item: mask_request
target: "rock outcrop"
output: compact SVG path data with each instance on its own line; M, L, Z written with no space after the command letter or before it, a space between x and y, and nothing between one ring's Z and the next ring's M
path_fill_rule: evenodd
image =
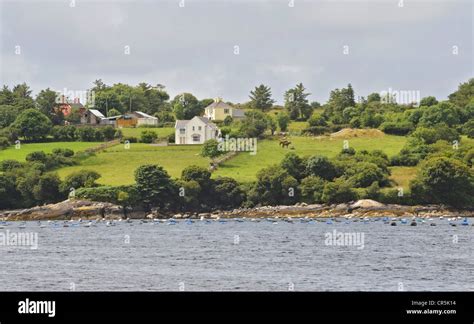
M108 203L83 200L68 200L58 203L34 207L29 209L6 211L0 211L0 219L7 220L51 220L90 219L104 218L108 219L131 218L174 218L178 219L197 218L280 218L303 217L311 218L338 217L358 218L363 217L441 217L474 217L474 211L456 210L437 205L417 206L412 206L385 204L372 200L365 199L350 203L332 204L333 205L300 203L289 206L264 206L252 208L239 208L227 211L214 211L210 213L192 213L164 214L156 210L149 213L138 210L127 211L126 217L121 206Z
M95 202L84 200L69 200L69 199L62 202L35 207L27 209L6 211L0 211L0 218L7 220L60 220L98 218L118 219L123 217L123 207L109 203L99 202Z

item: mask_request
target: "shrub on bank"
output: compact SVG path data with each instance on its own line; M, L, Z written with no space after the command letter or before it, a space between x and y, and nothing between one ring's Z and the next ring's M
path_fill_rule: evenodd
M76 198L91 200L94 201L105 202L109 202L114 204L118 204L124 206L135 206L139 205L140 201L140 196L135 185L130 185L126 186L105 186L85 188L80 188L75 191ZM126 195L122 194L126 192Z
M5 137L0 137L0 150L2 150L7 148L11 145L10 144L9 140Z

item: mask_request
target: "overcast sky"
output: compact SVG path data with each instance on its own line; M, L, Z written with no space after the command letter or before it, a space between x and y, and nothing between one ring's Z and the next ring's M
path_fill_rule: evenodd
M294 0L294 7L289 6L290 0L260 1L253 0L215 1L184 0L184 7L180 7L181 0L157 1L96 1L76 0L73 7L70 0L55 1L0 1L1 20L1 83L11 85L26 81L36 92L48 87L58 90L85 90L91 87L93 81L100 78L107 84L121 82L135 85L140 82L165 85L171 97L186 90L201 98L223 97L225 101L240 102L248 101L248 92L261 82L271 87L275 99L281 103L284 91L302 81L311 94L310 99L325 103L331 90L352 83L357 95L392 90L419 90L422 97L430 95L443 99L457 88L458 84L473 76L473 0L422 1L404 0L404 7L399 7L399 0L362 1ZM15 54L15 46L20 46L21 54ZM131 52L126 54L126 45Z

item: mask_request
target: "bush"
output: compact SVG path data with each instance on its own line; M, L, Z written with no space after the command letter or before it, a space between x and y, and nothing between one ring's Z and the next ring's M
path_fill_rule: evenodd
M287 153L280 163L281 167L287 171L291 176L298 180L302 179L305 175L306 163L306 161L293 152L289 152L291 153Z
M218 141L214 139L210 139L210 140L205 141L201 149L201 156L206 157L210 157L208 158L213 159L223 154L225 150L220 150L219 147L219 143Z
M410 188L412 195L418 202L425 203L442 203L457 207L471 208L474 207L474 197L472 194L474 191L474 171L463 163L457 160L444 157L435 157L424 162L416 179L410 183Z
M357 192L349 186L347 182L341 179L337 179L336 181L332 182L328 182L324 187L322 196L322 200L327 203L340 203L352 201L357 200L358 198Z
M305 178L301 181L300 188L302 200L307 203L322 203L322 196L325 185L325 181L321 178L316 176L310 176Z
M116 136L116 131L114 127L110 126L106 126L101 129L101 132L103 137L106 141L110 141L114 139Z
M433 128L419 127L413 132L411 136L422 140L427 144L432 144L440 140L445 140L449 142L458 141L460 140L460 136L458 132L453 128L448 127L447 125L440 124Z
M18 206L18 197L19 193L16 191L15 184L15 180L13 177L2 174L0 174L0 209L4 209L13 208Z
M140 138L140 142L145 143L153 143L158 137L158 135L153 131L142 131L141 134Z
M305 128L302 132L303 134L316 135L321 135L330 131L329 127L323 126L313 126L311 127Z
M85 199L94 201L105 202L109 202L114 204L118 204L124 206L138 206L140 203L140 196L137 189L133 184L128 186L105 186L86 188L79 188L75 193L77 198ZM123 193L127 193L126 197Z
M230 126L232 124L233 120L231 116L229 115L230 116L226 116L223 122L223 125L226 126Z
M53 203L63 199L64 197L60 192L59 188L61 181L57 174L47 173L40 176L39 180L34 186L32 191L34 197L38 202L45 203Z
M52 154L61 156L66 157L70 157L74 156L74 151L70 149L64 148L56 148L52 150Z
M135 137L124 137L121 139L121 143L124 143L128 141L128 143L138 143L138 139Z
M462 130L465 135L467 135L468 138L474 138L474 119L471 119L463 125Z
M327 126L327 122L321 114L314 113L308 120L308 122L309 126L313 127L318 126Z
M16 160L4 160L0 162L0 171L2 172L6 172L11 171L15 169L21 168L23 165L22 163Z
M289 116L285 113L283 112L279 112L276 118L279 127L282 132L286 132L289 124L291 120Z
M297 180L290 175L281 167L277 165L272 166L260 170L257 174L257 181L253 190L249 198L255 202L264 205L293 204L298 201L298 193L299 189Z
M7 148L11 145L10 144L9 140L5 137L0 137L0 150L2 150Z
M80 141L87 142L91 142L96 141L96 131L93 127L87 126L83 127L78 127L76 130L76 135L79 139Z
M51 134L53 137L55 141L74 141L77 139L76 134L76 127L71 125L67 125L69 126L54 126L51 132Z
M411 132L414 128L413 124L410 122L385 122L380 125L380 129L386 134L399 135L401 136L406 135Z
M98 185L95 181L101 177L99 173L89 170L82 170L69 174L61 185L61 192L68 192L72 188L76 189L86 187L95 187Z
M48 135L52 128L52 124L49 118L45 115L36 109L26 109L18 115L15 121L12 125L12 128L15 129L19 136L23 136L27 140L37 141L44 139Z
M369 186L376 182L381 186L388 184L388 177L376 164L367 162L358 162L352 165L344 172L344 177L351 186L356 187L364 188Z
M307 160L306 167L306 174L311 175L318 176L326 180L333 180L336 175L336 169L334 165L327 157L321 156L312 156Z
M227 209L239 207L245 199L245 194L242 190L237 181L232 178L226 177L218 177L214 182L213 187L214 193L213 206L222 209Z
M45 152L41 151L35 151L28 154L27 155L25 159L29 162L35 162L46 163L47 159L47 156Z
M147 208L151 208L153 206L166 207L174 201L177 197L175 184L163 167L156 165L142 165L135 170L135 175L136 187L141 197L142 201Z

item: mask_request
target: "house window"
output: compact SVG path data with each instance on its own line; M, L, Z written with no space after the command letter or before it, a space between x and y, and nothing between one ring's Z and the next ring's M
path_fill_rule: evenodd
M229 114L229 109L224 109L224 114Z
M194 131L195 130L195 126L192 126L192 130Z
M199 134L196 134L192 135L193 142L200 142L200 136Z
M198 130L201 131L202 129L202 127L200 126L198 126Z
M181 133L179 134L185 134L185 128L180 128L179 132Z

